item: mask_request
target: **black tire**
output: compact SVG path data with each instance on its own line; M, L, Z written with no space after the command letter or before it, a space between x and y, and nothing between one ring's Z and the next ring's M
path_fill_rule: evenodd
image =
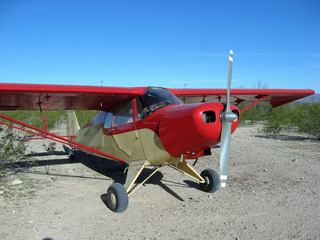
M202 171L200 175L204 178L205 182L206 183L200 183L200 189L206 192L216 192L220 187L220 177L218 173L215 170L211 169L206 169Z
M119 213L123 212L127 209L129 201L127 192L125 188L122 184L118 183L113 183L108 189L106 196L106 204L108 208L114 212Z
M72 151L71 147L70 147L67 145L63 145L63 148L66 154L70 154L71 150Z
M79 153L77 149L71 149L69 153L69 156L68 157L70 162L74 162L77 161L77 157L80 155L78 155Z
M68 155L69 161L73 162L74 160L75 162L75 152L71 151L73 152L70 152L69 157Z
M71 148L71 147L67 145L63 145L63 148L66 154L68 154L68 158L70 162L75 161L75 152L76 150Z

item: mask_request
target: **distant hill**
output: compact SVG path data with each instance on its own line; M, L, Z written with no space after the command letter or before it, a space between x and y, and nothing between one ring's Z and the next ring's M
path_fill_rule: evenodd
M310 96L297 100L297 102L302 103L320 103L320 94L313 94L315 95Z

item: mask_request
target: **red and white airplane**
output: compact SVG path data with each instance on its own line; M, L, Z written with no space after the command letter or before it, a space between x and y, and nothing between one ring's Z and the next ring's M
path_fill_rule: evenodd
M0 83L0 110L40 110L44 128L39 128L1 114L2 124L67 145L72 149L71 154L76 149L95 155L125 163L128 167L125 185L114 183L107 190L107 205L113 212L124 212L128 206L128 196L146 181L163 166L170 166L188 175L197 181L205 192L215 192L220 186L225 187L227 179L231 135L239 125L241 113L263 101L267 101L274 107L314 94L314 90L272 89L231 89L233 54L230 50L227 89L172 89L156 87L112 87L24 84ZM205 169L199 174L187 163L187 159L194 159L211 154L211 148L220 143L220 174L212 169ZM54 134L47 130L48 111L57 109L68 110L67 137ZM80 129L74 110L89 110L98 110L96 115L84 128ZM150 166L155 167L150 175L139 184L135 184L136 180L144 168ZM241 110L236 106L245 106Z

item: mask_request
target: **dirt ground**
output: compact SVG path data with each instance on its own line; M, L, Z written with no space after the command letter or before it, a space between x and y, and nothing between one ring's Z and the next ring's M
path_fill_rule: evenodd
M320 239L320 142L310 141L300 136L292 136L275 139L258 136L258 126L244 126L239 128L233 136L230 170L230 179L226 188L212 194L201 192L188 177L170 168L165 167L130 197L127 211L120 214L113 213L106 206L103 201L107 188L115 179L120 182L124 180L122 172L113 170L116 166L107 161L81 154L74 162L70 162L63 153L62 147L58 145L53 155L47 155L41 141L30 142L28 161L38 165L30 168L18 168L0 180L0 239L51 239L55 240L66 239ZM213 156L200 159L195 167L200 171L206 168L217 168L219 149L213 149ZM22 167L28 164L24 163L18 166Z

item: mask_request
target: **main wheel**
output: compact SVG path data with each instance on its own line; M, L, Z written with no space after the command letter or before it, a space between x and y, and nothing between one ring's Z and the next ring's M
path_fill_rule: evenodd
M119 212L123 212L127 209L129 200L128 201L128 196L127 192L125 188L122 184L118 183L113 183L108 189L106 197L106 204L108 208L114 212L121 213Z
M206 192L214 192L218 190L220 186L220 179L219 175L215 170L211 169L206 169L202 171L200 175L204 178L205 182L206 183L200 183L200 189Z

